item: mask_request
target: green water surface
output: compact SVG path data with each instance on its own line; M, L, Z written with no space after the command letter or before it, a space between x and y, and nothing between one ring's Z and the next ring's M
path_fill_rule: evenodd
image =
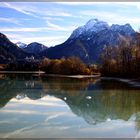
M130 137L136 138L140 137L140 89L129 84L122 82L105 78L93 79L52 78L44 78L34 77L30 75L0 75L0 138L97 138L97 137L101 138L105 137L106 138L132 138Z

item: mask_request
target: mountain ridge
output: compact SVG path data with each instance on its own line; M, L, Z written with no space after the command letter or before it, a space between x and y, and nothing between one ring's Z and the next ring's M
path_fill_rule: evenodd
M104 47L107 46L115 46L119 45L120 41L124 38L131 38L134 43L135 41L135 33L136 33L130 24L121 25L115 24L114 24L110 26L105 22L104 21L100 21L97 19L90 19L85 25L81 26L74 30L68 39L63 43L47 49L48 50L43 51L40 55L46 56L51 59L56 58L54 59L58 58L74 56L81 57L79 58L85 62L85 63L90 64L94 63L98 63L99 57L99 56L102 52ZM82 48L81 46L82 44Z
M15 44L10 41L7 37L7 36L1 33L0 34L0 63L7 63L12 61L16 61L16 59L23 59L27 56L29 56L31 55L25 52Z
M28 53L31 53L37 55L37 54L42 52L43 51L48 48L48 47L40 43L36 42L33 42L29 44L24 48L22 49Z
M0 48L1 50L0 57L2 61L6 61L6 59L13 59L11 60L19 59L23 59L27 56L31 56L31 55L35 56L37 55L39 59L42 58L47 57L51 59L58 59L64 57L69 57L73 56L78 57L87 64L89 64L98 63L100 55L103 51L103 49L107 46L118 46L122 39L129 38L134 42L135 42L136 37L135 35L136 33L129 23L123 25L113 24L110 27L107 22L101 21L97 19L90 19L85 25L81 26L74 30L67 40L61 44L49 48L40 43L37 42L33 42L27 45L23 43L19 42L17 42L17 44L12 43L4 34L0 33Z

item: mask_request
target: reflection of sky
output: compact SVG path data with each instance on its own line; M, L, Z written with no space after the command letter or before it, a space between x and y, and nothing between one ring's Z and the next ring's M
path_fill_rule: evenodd
M128 121L118 120L113 120L107 119L107 121L105 122L99 123L95 125L90 125L85 122L84 119L79 117L72 113L70 109L65 103L65 102L59 99L55 98L51 96L46 96L41 99L37 100L31 100L27 97L21 100L13 99L3 108L0 111L0 137L22 137L20 138L29 137L51 137L55 138L55 137L59 138L64 137L115 137L135 137L136 133L135 127L135 123L132 118Z

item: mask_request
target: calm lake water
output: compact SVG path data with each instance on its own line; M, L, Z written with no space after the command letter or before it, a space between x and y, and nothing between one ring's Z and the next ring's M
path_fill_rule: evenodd
M0 137L3 138L80 138L111 137L115 137L135 138L140 137L140 90L137 85L135 87L126 83L104 78L96 79L83 79L55 78L41 78L33 77L29 75L0 75Z

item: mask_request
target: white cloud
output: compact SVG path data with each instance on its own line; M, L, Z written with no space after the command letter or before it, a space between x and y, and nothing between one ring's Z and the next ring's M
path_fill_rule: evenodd
M21 2L19 3L11 3L5 2L1 4L0 3L0 7L5 7L16 10L17 11L24 14L32 16L38 18L40 18L40 15L45 16L60 17L70 17L74 16L72 14L68 12L63 9L55 8L47 9L42 7L42 9L40 9L40 6L34 5L37 3L32 3L32 7L30 2L26 3Z
M32 42L38 42L43 44L49 47L49 46L53 46L64 42L68 37L69 36L58 35L60 36L48 36L50 37L46 36L47 37L41 36L37 37L37 36L28 37L24 35L16 34L6 34L9 39L14 43L18 42L19 41L23 42L24 43L28 44Z
M11 23L19 25L21 25L20 21L15 18L8 18L0 17L0 22Z
M24 14L36 17L37 16L32 13L33 12L36 10L34 7L30 6L27 4L28 5L23 5L22 3L18 5L19 4L13 4L5 2L3 4L4 8L5 7L16 10L17 11ZM21 4L22 4L22 5L21 6Z
M49 27L39 27L29 28L23 27L25 28L18 27L14 28L16 27L12 28L2 28L1 26L0 31L3 32L41 32L44 31L42 32L47 31L67 31L65 32L69 31L73 31L71 30L75 29L75 26L70 26L66 27L68 26L64 27L64 28L58 25L50 23L51 22L47 22L48 26Z
M5 31L10 32L8 31L13 32L39 32L51 30L49 28L45 27L35 27L33 28L13 28L11 29L7 28L3 28L2 32L3 31L4 31L7 32Z
M51 29L61 30L65 30L65 28L63 28L60 26L54 24L48 21L47 20L48 27L53 28Z
M63 21L64 19L63 18L55 17L43 17L44 20L51 21Z
M76 27L75 26L63 27L52 23L48 21L47 20L48 28L48 29L52 30L61 31L71 31L75 29Z
M68 38L70 34L76 27L74 26L67 26L63 27L52 23L49 21L47 21L47 27L27 28L22 28L18 27L14 28L0 28L0 31L7 35L7 36L11 41L15 43L19 41L23 42L24 43L28 44L35 41L35 42L39 42L43 44L48 46L52 46L62 43ZM54 35L57 31L58 35L56 36L57 35L51 36L47 36L41 35L41 32L54 32ZM35 33L37 34L35 37ZM31 35L29 35L30 32ZM64 33L65 31L65 35ZM28 33L28 37L27 36Z
M50 10L46 10L39 12L40 14L45 15L57 17L57 16L62 17L70 17L74 16L70 13L63 11L55 9L53 10L54 9Z
M31 2L25 3L21 2L21 3L10 3L2 2L4 3L0 3L0 7L4 7L9 8L15 10L20 13L27 15L28 15L27 18L31 18L29 20L35 21L37 20L41 20L44 24L48 24L42 27L39 24L35 27L30 28L26 22L25 21L24 27L16 26L18 27L10 28L9 26L5 27L0 27L0 32L6 33L7 34L11 33L9 37L14 42L21 41L25 43L30 43L34 41L38 42L43 43L48 46L53 45L55 45L61 43L67 39L72 31L78 27L76 26L82 26L82 24L92 17L93 18L97 18L100 20L106 21L110 24L124 24L129 23L132 25L140 25L140 18L139 18L135 16L133 17L121 15L119 11L119 7L116 11L118 13L110 12L106 12L101 10L82 10L82 8L80 8L80 5L85 5L85 9L90 9L92 8L88 8L91 4L93 8L94 9L94 5L113 6L120 6L122 11L125 7L130 6L135 7L140 10L140 3L138 2L55 2L54 5L57 4L57 6L55 7L49 7L49 3L48 1L48 6L43 5L45 6L40 5L43 3L29 3ZM14 16L17 18L12 18L12 14L10 18L0 18L0 22L4 22L18 24L22 23L24 19L18 19L15 14ZM68 9L63 5L78 6L77 10L73 11ZM32 36L28 35L30 34L35 34L36 32L37 36L39 32L39 37L34 35ZM56 36L53 37L52 38L49 34L50 32ZM62 34L58 36L57 36L55 34L56 32ZM71 18L76 18L79 20L72 20L70 21ZM44 33L44 32L48 32L48 34L47 33L45 38ZM35 18L32 18L28 17L28 16L32 16ZM64 24L68 22L69 25ZM82 18L82 22L80 22L81 20L81 16ZM42 31L43 35L40 35ZM78 8L80 9L78 12ZM106 10L109 11L110 9ZM54 22L57 21L59 22ZM87 4L87 8L86 7Z
M11 39L11 41L16 43L16 42L20 41L25 43L28 44L32 42L39 42L49 47L49 46L53 46L64 42L67 38L64 36L54 36L52 37L35 37L21 38L17 38L14 40L15 39Z
M15 27L17 28L13 27L15 28L0 28L0 31L3 32L36 32L43 31L49 28L44 27L32 28L25 28Z

